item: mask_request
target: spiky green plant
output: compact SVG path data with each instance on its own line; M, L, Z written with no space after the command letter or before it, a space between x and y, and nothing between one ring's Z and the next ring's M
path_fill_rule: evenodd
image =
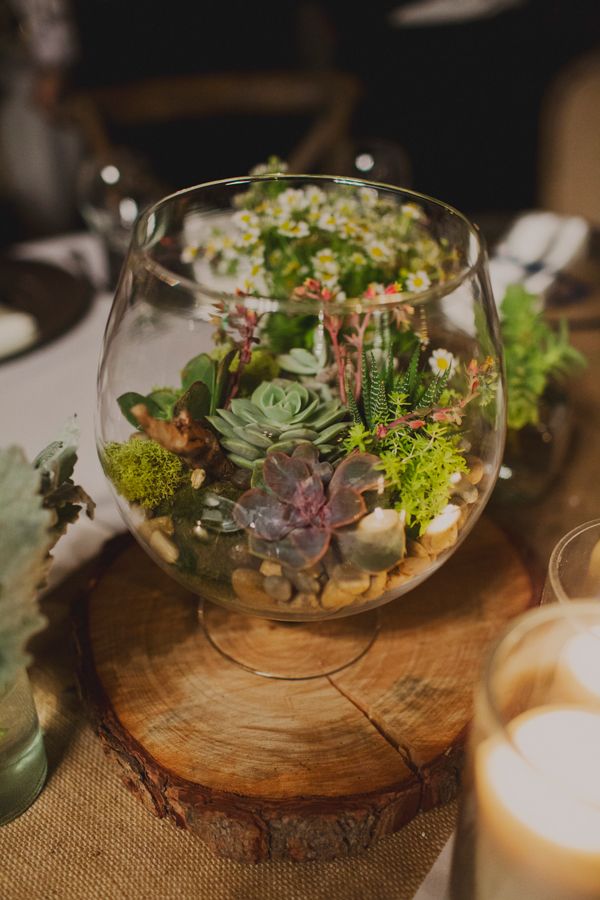
M277 379L261 384L252 394L250 398L233 398L230 409L218 409L216 415L206 418L222 436L221 443L233 463L240 467L253 469L264 460L268 453L277 451L289 454L301 443L312 443L317 447L322 458L334 460L340 451L339 440L348 428L348 411L338 400L322 401L314 391L297 382L286 379Z

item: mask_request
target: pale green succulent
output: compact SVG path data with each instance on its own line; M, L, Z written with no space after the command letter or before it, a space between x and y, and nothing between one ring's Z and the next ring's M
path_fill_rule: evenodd
M237 466L252 469L266 457L267 453L277 451L290 454L300 443L312 443L317 447L322 458L333 459L340 451L337 439L348 429L348 410L336 400L323 401L316 392L297 382L286 379L275 379L270 382L263 382L252 394L250 398L236 398L232 400L230 409L218 409L216 415L206 417L223 437L221 443L230 459Z

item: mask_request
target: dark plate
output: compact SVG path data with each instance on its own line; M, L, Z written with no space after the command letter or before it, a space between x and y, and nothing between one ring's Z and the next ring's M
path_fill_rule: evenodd
M35 342L9 355L0 357L0 363L28 353L64 334L82 319L89 308L93 294L93 288L88 281L49 263L37 261L0 259L0 302L12 310L29 313L37 320L39 334Z

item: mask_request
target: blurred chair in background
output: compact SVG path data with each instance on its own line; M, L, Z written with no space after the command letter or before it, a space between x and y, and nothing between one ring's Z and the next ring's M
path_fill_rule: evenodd
M296 172L347 171L352 150L349 141L351 119L360 93L359 82L354 76L339 72L289 72L250 72L167 76L80 92L67 99L64 109L80 127L89 151L100 159L109 159L115 151L112 134L114 127L156 126L176 122L197 121L200 127L192 134L198 143L198 161L202 158L202 144L211 141L211 127L201 128L201 120L228 117L238 120L238 141L244 142L244 131L252 129L254 116L274 118L299 116L309 122L287 155L290 170ZM195 181L209 180L216 175L199 167ZM177 145L173 142L172 155L177 158ZM257 158L249 163L261 162Z
M540 199L542 207L563 213L581 215L600 228L600 54L596 53L578 61L563 70L550 88L544 101L541 119L540 164Z

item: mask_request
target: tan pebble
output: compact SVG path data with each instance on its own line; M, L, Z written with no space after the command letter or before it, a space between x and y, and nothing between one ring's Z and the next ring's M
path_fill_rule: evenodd
M321 606L327 609L337 609L348 605L353 602L355 595L351 594L346 590L336 581L332 579L328 581L323 590L320 597Z
M199 489L204 483L206 479L206 471L202 468L195 468L191 474L191 484L194 489Z
M467 465L469 466L469 470L466 474L467 479L474 485L479 484L484 474L484 466L482 461L478 457L472 456L467 458Z
M400 563L399 568L401 572L411 578L422 573L430 566L432 561L428 555L424 557L407 557Z
M350 563L343 563L334 568L332 574L332 580L337 583L344 592L355 596L363 593L370 588L370 577L368 573L356 567Z
M149 543L151 548L166 562L173 565L177 560L179 556L179 550L175 544L160 530L154 530L150 536Z
M407 548L408 556L412 557L423 558L429 558L429 554L423 545L420 541L410 541Z
M307 593L299 592L293 599L291 605L295 607L304 609L309 608L314 609L319 608L319 603L318 596L313 593Z
M370 601L376 599L383 594L386 588L386 584L388 579L387 572L382 572L372 576L371 576L369 589L359 597L361 601Z
M264 578L259 571L249 568L241 567L234 570L232 574L232 586L235 593L246 605L258 607L273 607L274 601L264 589Z
M458 523L460 518L461 512L460 508L456 505L452 504L448 504L442 512L434 518L427 528L425 532L421 537L421 542L430 555L436 556L453 545L456 542L458 534Z
M174 532L174 526L172 518L169 516L161 516L145 520L142 524L139 529L140 534L147 540L150 540L152 534L156 531L161 531L167 535L172 535Z
M263 575L268 576L282 576L282 568L280 564L276 562L269 560L263 560L260 565L260 571Z
M396 570L395 569L394 573L389 575L387 581L386 587L386 591L391 591L396 589L402 586L410 580L411 576L405 574Z

